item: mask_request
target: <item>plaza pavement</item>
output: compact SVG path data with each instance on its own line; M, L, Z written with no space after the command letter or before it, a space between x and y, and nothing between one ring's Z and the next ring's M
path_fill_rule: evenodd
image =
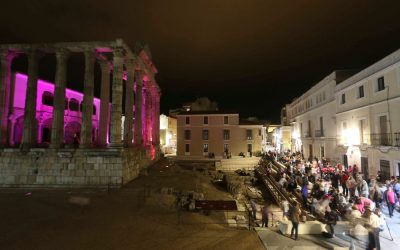
M287 250L291 249L296 250L306 250L333 249L337 250L342 249L349 249L351 242L353 242L356 248L354 249L366 249L368 242L368 236L359 236L356 238L349 236L344 227L338 224L335 228L335 237L330 239L325 238L321 235L300 235L297 241L281 234L276 226L270 229L262 228L255 228L260 238L267 250ZM381 250L393 250L400 249L400 214L396 211L393 217L389 219L387 207L384 206L382 210L385 214L388 227L386 227L384 231L380 233ZM394 240L391 240L392 236Z

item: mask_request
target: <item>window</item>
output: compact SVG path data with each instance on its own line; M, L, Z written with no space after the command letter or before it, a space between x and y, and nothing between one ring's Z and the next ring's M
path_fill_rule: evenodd
M53 106L54 101L54 97L52 93L48 91L44 91L42 95L42 104L45 105L49 106Z
M185 117L185 124L190 124L190 117Z
M364 96L364 86L362 85L363 86L359 86L358 89L358 98L363 98Z
M224 124L228 124L229 123L229 119L228 116L224 116Z
M344 93L341 95L341 104L345 104L346 102L346 97Z
M190 152L190 144L185 144L185 152L188 153Z
M258 130L258 135L261 136L261 129Z
M202 133L202 139L204 140L208 140L209 136L209 130L203 130Z
M203 153L208 153L209 149L209 145L210 144L206 143L204 144L203 145Z
M189 130L185 130L185 140L191 140L191 131Z
M247 130L246 131L246 136L247 140L252 140L253 138L252 133L253 131L249 129Z
M208 125L208 116L204 116L203 119L203 124Z
M69 107L70 111L79 111L79 101L73 98L71 98L69 102Z
M377 80L377 91L381 91L385 89L384 77L382 76L381 78L380 76Z
M224 152L229 152L229 144L225 143L224 146Z
M231 130L225 129L224 128L223 135L224 140L230 140L230 131Z
M93 105L93 115L96 115L96 107L97 106Z

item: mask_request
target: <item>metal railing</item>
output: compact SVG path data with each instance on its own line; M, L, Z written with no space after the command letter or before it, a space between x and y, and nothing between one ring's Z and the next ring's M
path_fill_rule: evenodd
M315 130L315 137L324 137L324 130Z
M371 145L380 146L392 146L392 134L390 133L372 133L374 134L370 134L370 137Z
M400 132L396 132L398 133L394 133L393 144L393 146L400 147Z

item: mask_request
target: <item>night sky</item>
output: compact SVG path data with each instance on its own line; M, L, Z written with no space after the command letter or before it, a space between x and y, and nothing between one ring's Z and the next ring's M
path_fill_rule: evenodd
M400 1L329 1L320 0L316 1L218 0L159 0L127 1L49 0L4 0L1 4L0 27L0 43L22 43L107 40L122 38L132 48L138 40L149 44L155 65L160 70L156 78L162 89L161 110L166 113L169 108L179 107L183 102L206 96L218 103L220 108L239 111L242 117L253 116L278 122L280 108L335 69L361 69L371 64L400 47ZM68 78L78 90L83 78L83 69L71 69ZM48 67L41 66L41 76L45 78L54 73L54 56L47 59ZM68 65L78 65L82 58L75 56Z

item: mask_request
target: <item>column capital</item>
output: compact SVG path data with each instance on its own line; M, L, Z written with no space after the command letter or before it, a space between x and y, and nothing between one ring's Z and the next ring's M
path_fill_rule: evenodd
M0 59L2 64L4 63L9 64L18 54L17 52L8 50L9 49L3 49L5 50L0 50Z
M28 59L31 58L36 58L37 60L41 58L44 54L41 50L38 49L40 48L35 47L32 47L25 49L24 52L28 57Z
M91 48L85 48L83 52L85 56L86 59L94 60L95 58L96 53L95 49Z
M125 60L125 64L128 70L133 70L134 72L136 64L136 60L133 58L126 58Z
M122 47L114 47L113 50L113 55L114 57L118 57L120 58L124 57L124 56L126 52L124 48Z
M68 58L71 52L69 52L71 51L65 48L59 48L58 50L57 48L55 55L56 53L56 57L61 59L62 58Z
M110 72L111 70L110 63L108 61L104 60L98 60L100 67L103 73L104 72Z

